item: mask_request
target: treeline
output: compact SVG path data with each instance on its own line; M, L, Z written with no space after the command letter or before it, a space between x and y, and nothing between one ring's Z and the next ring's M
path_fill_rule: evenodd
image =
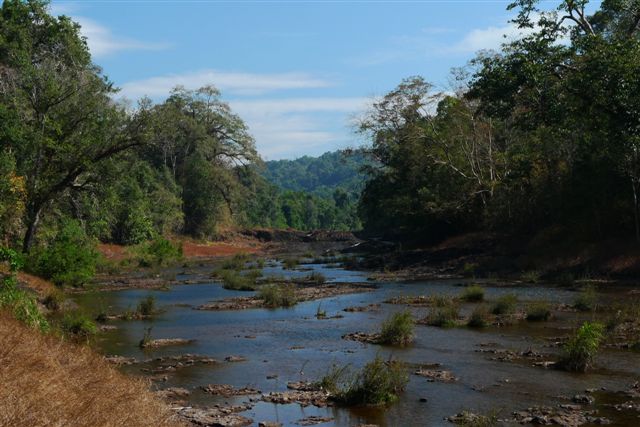
M355 216L355 196L338 191L329 198L298 192L280 190L262 178L263 163L256 151L254 141L242 119L234 113L212 85L191 91L179 86L160 104L144 98L135 105L114 101L117 89L92 59L78 24L64 16L54 17L49 14L47 0L9 0L2 3L0 15L0 237L4 246L19 247L26 253L33 252L33 248L66 239L81 242L96 240L132 245L169 235L184 234L200 238L212 238L226 226L253 226L348 229L358 225Z
M527 35L504 45L500 52L482 52L464 69L456 70L457 90L452 96L438 93L421 77L408 78L374 105L359 127L372 141L366 152L381 166L369 170L371 177L362 195L360 210L366 229L370 232L411 238L436 239L471 230L491 230L529 235L547 229L564 230L564 235L580 236L586 239L639 235L638 214L638 195L640 183L640 2L605 0L593 15L584 13L588 1L564 1L552 12L541 10L536 0L519 0L508 7L518 12L515 22Z

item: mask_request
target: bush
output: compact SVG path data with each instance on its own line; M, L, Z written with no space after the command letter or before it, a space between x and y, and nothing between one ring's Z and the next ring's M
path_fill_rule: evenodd
M405 346L411 343L414 338L414 325L415 323L411 313L408 309L404 311L395 313L390 316L383 322L380 335L379 342L380 344Z
M22 265L22 259L15 251L6 248L0 247L0 261L8 262L9 272L2 280L0 286L0 308L8 308L16 319L26 324L31 327L36 328L43 332L47 332L50 328L48 321L38 308L36 297L31 293L18 288L16 276L16 272Z
M282 261L283 267L285 269L292 269L296 268L299 264L299 260L296 258L287 258Z
M604 337L604 325L596 322L584 322L571 339L564 345L564 353L559 365L568 371L584 372L590 367Z
M65 294L61 291L56 289L50 293L42 300L42 304L48 309L52 311L56 311L60 309L65 299Z
M598 297L597 295L596 288L592 285L584 287L574 301L573 307L580 311L592 311L596 310Z
M314 388L319 388L317 389L323 390L335 396L339 395L341 393L341 389L344 383L349 371L349 366L347 365L340 367L334 364L328 371L326 375L322 377L322 379L314 384Z
M239 253L228 259L223 262L220 268L223 270L233 270L238 271L243 270L248 260L248 255L241 253Z
M154 315L157 311L155 299L154 295L149 295L142 299L141 299L137 306L136 311L138 315L145 316L150 316Z
M223 270L221 274L221 279L223 282L223 288L228 290L249 291L256 291L256 282L257 276L253 275L254 274L243 275L233 270Z
M491 315L487 306L485 305L481 305L476 307L472 313L466 325L473 328L481 328L486 327L489 322L490 316Z
M529 304L526 310L526 320L531 321L547 321L551 316L551 311L549 303L542 301Z
M444 304L431 308L431 309L426 319L426 323L431 326L442 327L452 327L456 325L459 317L459 309L457 303L451 299L448 299L446 304Z
M355 379L346 391L338 392L335 398L342 403L350 405L385 405L393 402L397 400L399 395L405 388L408 382L408 376L405 365L397 361L384 362L380 356L376 356L374 360L366 364L360 372L356 375Z
M492 307L491 312L495 315L509 315L514 314L516 309L517 303L517 297L513 294L508 294L501 297L496 301Z
M269 308L286 307L294 306L296 303L295 291L294 286L286 284L269 284L261 287L259 291L259 297L264 301L264 305Z
M138 259L139 265L143 267L164 266L171 262L174 262L182 259L182 245L178 243L174 245L169 240L162 238L158 238L152 241L142 244L138 249Z
M535 270L529 270L531 271L527 271L522 274L521 278L524 282L533 283L537 283L539 280L541 275L539 271Z
M485 292L483 288L479 285L475 284L465 288L460 297L463 300L469 302L480 302L484 300L484 296Z
M87 340L97 333L98 329L95 323L89 318L79 311L67 312L62 319L60 327L64 334L78 340Z
M99 255L95 248L95 243L88 237L78 222L69 220L65 222L63 226L54 239L47 246L34 249L29 255L28 269L38 275L52 281L59 286L67 285L76 286L81 286L88 282L94 276Z
M313 271L315 272L313 272L307 276L307 280L316 285L321 285L325 283L326 281L326 277L322 273Z

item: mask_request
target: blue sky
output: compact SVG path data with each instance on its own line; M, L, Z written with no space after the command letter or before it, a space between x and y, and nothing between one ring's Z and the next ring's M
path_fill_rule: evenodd
M211 83L221 89L224 98L246 122L255 138L258 150L266 160L313 155L362 143L360 137L354 134L352 122L373 99L393 89L405 76L422 75L440 91L450 90L449 73L451 68L464 65L479 50L499 47L505 34L511 37L517 32L508 22L511 15L505 10L508 1L163 1L85 1L52 1L52 13L69 15L81 23L95 61L121 90L122 95L134 101L145 94L160 102L177 83L193 89Z

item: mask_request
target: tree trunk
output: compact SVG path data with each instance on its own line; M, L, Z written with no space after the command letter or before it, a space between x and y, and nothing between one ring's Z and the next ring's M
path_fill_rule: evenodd
M37 228L39 224L41 211L43 209L40 207L29 209L29 213L27 219L27 230L23 242L23 252L26 253L30 250L33 244Z
M636 241L640 244L640 221L638 209L637 188L636 189L637 183L633 177L631 180L632 185L633 197L634 219L635 229Z

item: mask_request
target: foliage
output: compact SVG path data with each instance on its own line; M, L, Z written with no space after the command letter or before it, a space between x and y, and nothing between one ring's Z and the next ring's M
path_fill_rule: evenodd
M282 260L282 264L284 269L292 269L296 268L299 264L299 259L291 257L289 257Z
M491 314L487 306L483 304L475 308L467 322L467 326L474 328L481 328L486 327L490 320L489 321Z
M475 284L465 288L460 297L463 301L472 302L480 302L484 300L484 295L485 293L484 288L479 285Z
M136 248L136 252L139 264L146 267L155 266L164 266L172 262L175 262L182 259L182 247L180 243L173 244L172 241L159 237L152 241L144 243Z
M592 311L596 310L597 306L598 298L597 292L595 286L590 285L583 288L575 299L573 305L574 308L580 311Z
M307 280L315 285L321 285L325 283L326 281L326 276L320 272L314 271L307 276Z
M98 329L95 323L88 317L80 311L76 310L74 311L66 312L61 320L60 327L63 333L64 334L77 340L88 340L98 332Z
M145 316L151 316L157 313L156 300L153 295L148 295L140 300L136 308L136 312L140 315Z
M371 405L376 406L389 404L397 400L399 395L405 388L408 382L408 376L406 368L402 362L391 360L385 362L379 355L374 360L366 364L361 371L357 373L352 383L344 390L339 391L334 397L338 402L348 405Z
M491 312L496 315L509 315L514 314L517 307L517 296L513 294L506 294L497 299L491 308Z
M547 321L551 316L551 309L549 303L544 301L540 301L529 304L526 309L526 319L529 321Z
M223 270L220 276L223 282L223 288L228 290L249 291L256 291L256 281L258 276L254 273L255 274L242 274L234 270Z
M29 270L43 277L52 280L57 286L69 285L78 287L85 284L94 276L99 255L95 248L95 242L87 236L84 230L77 221L68 220L62 223L62 227L48 245L34 248L29 255L27 266Z
M404 311L395 313L389 316L383 323L381 329L379 341L381 344L406 346L412 342L414 338L414 327L415 323L412 314L408 309Z
M258 295L263 301L265 306L270 308L287 307L291 307L296 304L295 287L290 284L270 284L260 287Z
M450 298L440 300L438 304L433 306L430 310L425 320L426 324L430 326L443 327L452 327L456 325L459 318L459 308L457 302Z
M567 343L564 348L564 354L560 362L561 367L570 371L584 372L590 367L604 337L604 325L596 322L584 322Z

